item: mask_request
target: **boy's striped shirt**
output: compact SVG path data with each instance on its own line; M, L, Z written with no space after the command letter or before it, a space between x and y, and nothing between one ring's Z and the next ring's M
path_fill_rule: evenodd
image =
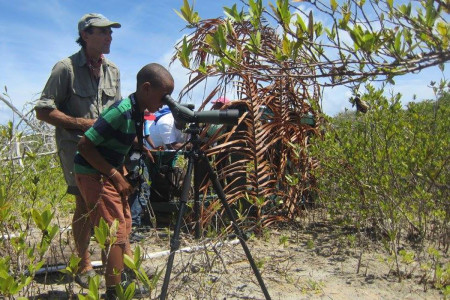
M112 165L116 168L119 168L123 165L125 158L131 147L132 143L136 136L135 122L132 118L132 109L131 96L116 103L104 111L92 127L85 132L85 136L94 144L102 156ZM75 173L84 174L88 174L99 173L99 171L92 167L82 156L78 151L73 161L75 164L74 169Z

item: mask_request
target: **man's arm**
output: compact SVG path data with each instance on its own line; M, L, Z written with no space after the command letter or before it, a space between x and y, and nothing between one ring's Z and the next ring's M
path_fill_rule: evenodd
M110 179L111 179L119 194L123 197L127 197L133 192L133 188L119 171L106 161L96 148L96 146L84 135L80 140L78 144L78 151L83 157L92 167L96 169L101 173L105 175Z
M94 124L95 119L76 118L68 115L55 108L56 109L50 108L35 108L36 114L37 119L58 127L61 127L70 130L70 129L75 130L80 130L84 132Z
M155 149L157 148L154 143L150 136L151 135L147 135L145 138L147 142L148 142L151 147L151 148Z
M73 73L69 64L65 61L59 61L53 68L50 76L42 92L42 94L35 107L36 117L37 119L58 127L61 127L70 130L80 130L85 131L96 121L94 120L81 118L76 118L68 115L58 109L66 100L70 95L71 85Z
M174 142L170 144L167 144L165 145L168 150L177 150L183 146L184 144L185 143Z

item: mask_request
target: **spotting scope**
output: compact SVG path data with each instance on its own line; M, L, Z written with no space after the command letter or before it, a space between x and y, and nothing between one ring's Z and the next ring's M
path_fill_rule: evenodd
M212 110L208 111L194 111L176 102L170 95L163 96L163 103L168 105L175 120L185 123L196 123L219 124L237 124L240 114L239 109Z

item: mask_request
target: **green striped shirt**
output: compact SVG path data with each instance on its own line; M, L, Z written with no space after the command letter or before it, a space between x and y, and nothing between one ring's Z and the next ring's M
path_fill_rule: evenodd
M96 147L96 148L103 157L107 161L116 168L122 167L126 155L129 151L136 136L135 122L132 117L132 109L131 96L116 103L104 111L91 128L87 130L84 134ZM74 159L74 169L75 173L84 174L88 174L99 173L99 171L92 167L82 156L78 151Z

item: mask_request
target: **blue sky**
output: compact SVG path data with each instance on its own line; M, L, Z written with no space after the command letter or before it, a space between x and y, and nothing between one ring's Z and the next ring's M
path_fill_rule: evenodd
M110 19L122 23L122 28L114 30L111 52L107 57L117 64L121 71L122 95L125 96L134 91L136 74L142 66L150 62L157 62L169 68L175 79L175 90L173 96L178 96L178 93L188 80L185 70L178 63L169 67L169 61L174 52L174 45L189 31L183 30L185 23L174 11L182 6L183 0L154 1L156 0L100 1L72 0L0 0L0 88L2 93L6 85L8 89L8 93L12 102L19 110L23 109L25 103L37 99L48 78L53 65L58 61L78 51L80 47L74 42L78 36L77 23L82 15L89 12L101 13ZM396 79L396 84L392 91L401 93L405 103L411 100L414 94L420 99L433 98L432 91L427 86L431 80L439 81L443 74L436 67L413 75L407 75ZM351 96L350 91L343 87L324 90L323 109L327 114L333 115L351 106L347 99ZM223 15L223 6L231 6L240 0L195 0L195 7L201 18L213 18ZM12 112L4 103L0 101L0 125L12 119ZM182 99L182 102L195 102L197 108L203 97L203 91L191 95L191 99Z

